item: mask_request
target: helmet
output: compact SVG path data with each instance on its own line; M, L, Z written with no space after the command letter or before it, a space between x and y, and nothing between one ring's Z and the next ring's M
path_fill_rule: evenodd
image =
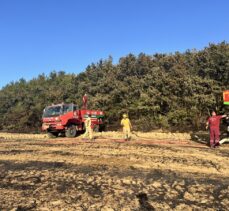
M127 114L123 114L123 118L127 118Z

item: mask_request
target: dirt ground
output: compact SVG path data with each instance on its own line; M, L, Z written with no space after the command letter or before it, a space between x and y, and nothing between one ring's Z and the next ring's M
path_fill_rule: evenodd
M104 211L121 210L125 211L164 210L228 210L229 206L229 144L222 145L219 149L209 149L204 140L200 138L192 139L190 134L164 134L160 133L144 134L136 134L131 141L124 142L121 138L121 134L107 133L102 135L96 135L96 139L92 141L83 140L79 137L70 139L60 137L52 140L43 135L19 136L12 134L0 134L0 210L38 210L44 211L53 210Z

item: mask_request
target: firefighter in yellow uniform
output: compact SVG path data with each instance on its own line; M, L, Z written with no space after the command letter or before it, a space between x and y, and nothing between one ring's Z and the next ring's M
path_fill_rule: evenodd
M126 140L130 139L130 135L132 127L131 123L128 117L127 118L127 114L123 114L123 119L121 121L121 126L123 127L124 139Z
M83 138L85 138L89 137L90 140L94 139L93 138L93 132L92 125L91 116L89 113L88 116L85 121L85 126L86 130L83 136Z

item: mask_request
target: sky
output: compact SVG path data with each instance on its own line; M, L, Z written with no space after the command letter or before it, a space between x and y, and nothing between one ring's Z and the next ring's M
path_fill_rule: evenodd
M77 74L85 70L88 65L92 63L96 63L101 59L106 59L112 55L114 63L118 62L120 57L125 56L130 53L137 55L142 52L151 55L155 53L172 53L176 51L183 52L188 49L195 49L199 50L207 47L209 43L218 43L222 41L229 42L229 1L227 0L0 0L0 89L11 82L14 82L22 78L30 80L43 73L47 75L52 71L63 71Z

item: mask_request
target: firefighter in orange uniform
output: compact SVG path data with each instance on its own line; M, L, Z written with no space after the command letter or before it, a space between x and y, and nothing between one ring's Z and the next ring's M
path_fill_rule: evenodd
M131 123L128 117L127 118L127 114L123 114L123 119L121 121L121 125L123 128L124 138L125 140L129 140L131 137L130 135L132 127Z

